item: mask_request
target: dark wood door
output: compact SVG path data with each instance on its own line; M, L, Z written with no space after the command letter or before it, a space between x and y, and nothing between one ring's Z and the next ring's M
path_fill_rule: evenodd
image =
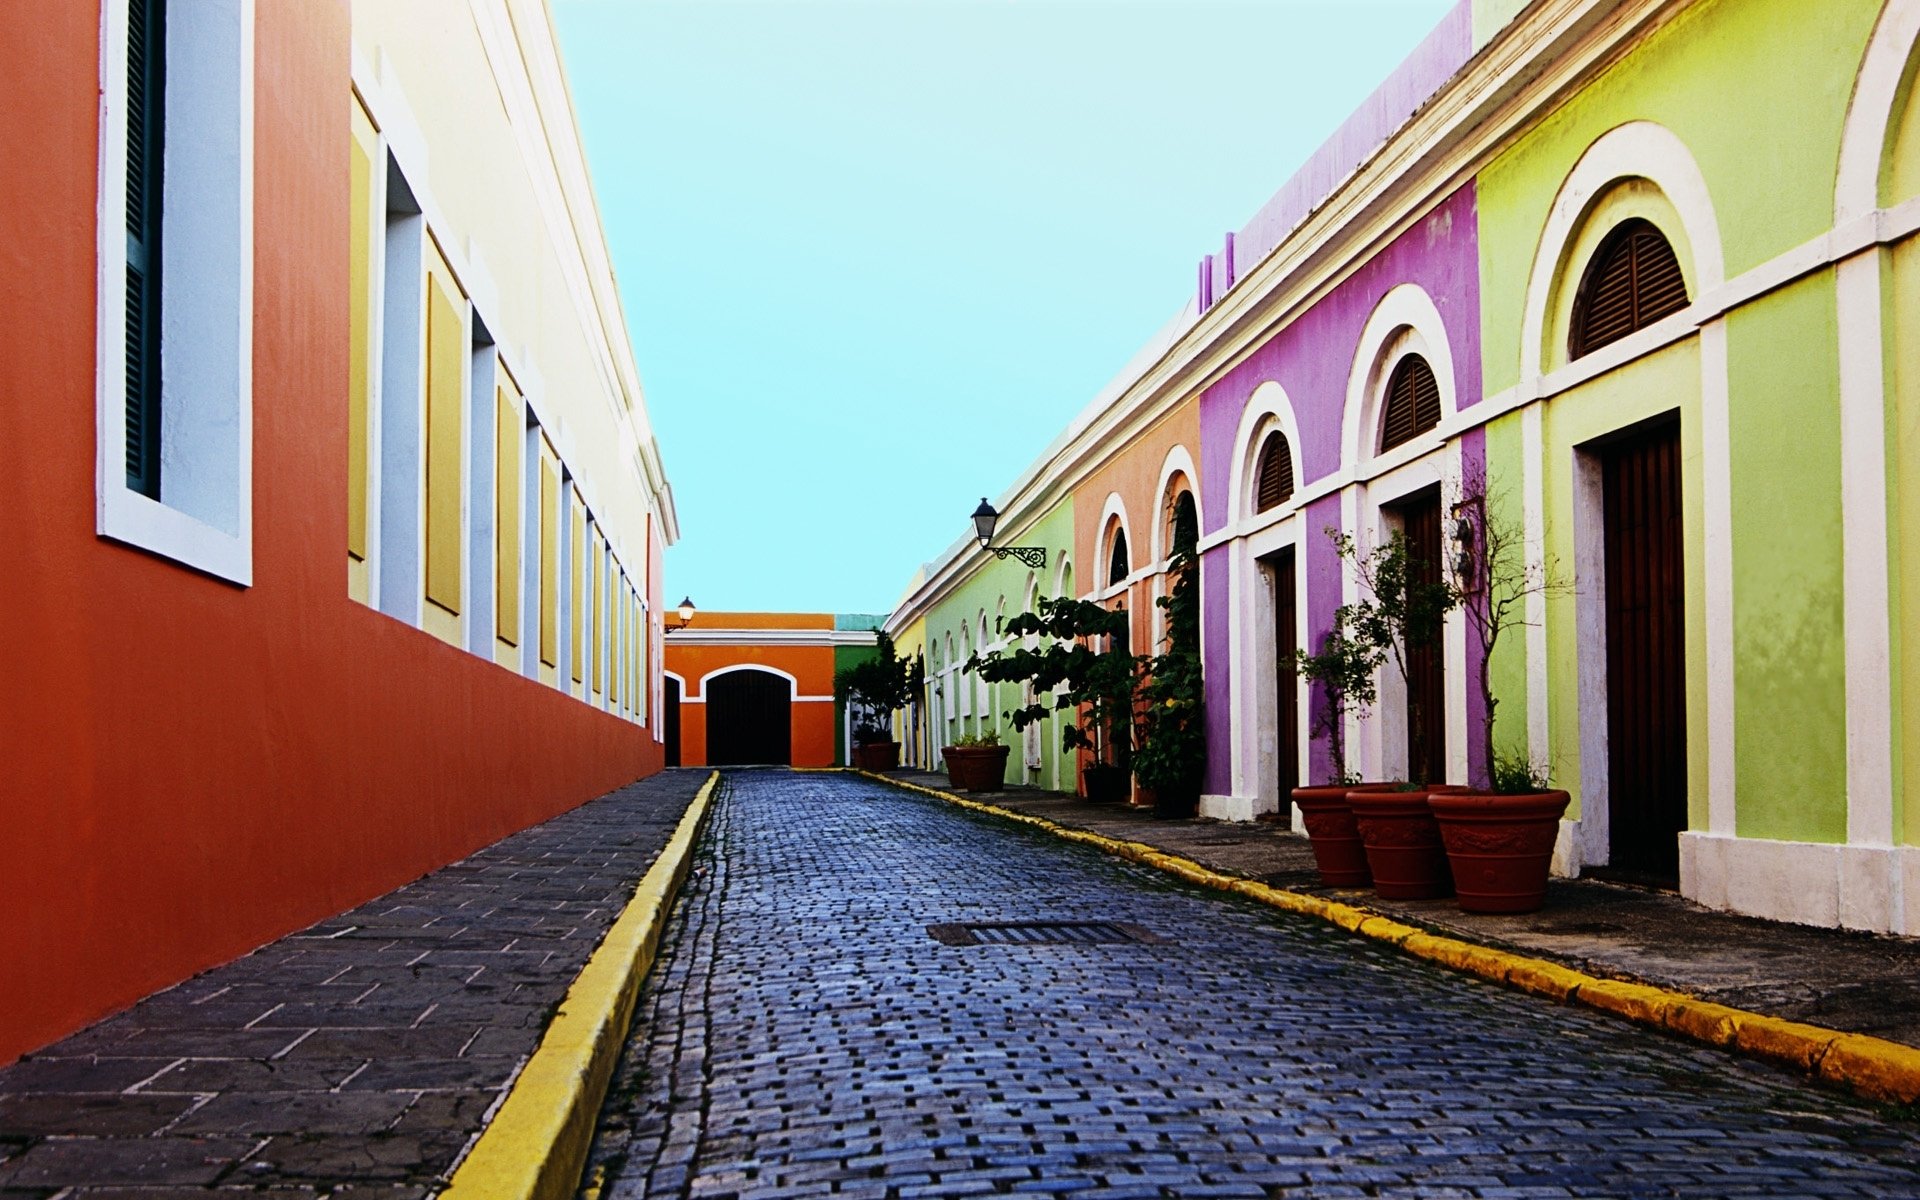
M739 670L710 678L707 682L708 765L746 765L791 764L791 681L763 670Z
M1267 560L1273 583L1275 620L1274 637L1275 719L1275 757L1280 808L1284 814L1291 801L1291 791L1300 784L1298 687L1295 552L1290 546Z
M1602 447L1608 677L1610 866L1672 883L1678 879L1678 833L1685 827L1687 794L1682 505L1678 421L1669 420Z
M1447 764L1444 659L1439 623L1417 638L1411 638L1407 654L1407 759L1410 780L1426 783L1445 782ZM1409 549L1411 581L1428 584L1441 581L1441 526L1440 497L1437 487L1423 491L1397 507Z
M682 766L681 735L681 684L677 678L665 677L665 689L663 727L665 750L665 765L669 767Z

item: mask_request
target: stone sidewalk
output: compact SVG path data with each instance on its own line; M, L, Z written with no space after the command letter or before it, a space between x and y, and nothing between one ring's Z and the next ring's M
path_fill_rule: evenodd
M1155 819L1150 810L1087 802L1076 796L1032 790L971 794L972 798L1108 836L1145 843L1211 867L1281 887L1345 901L1472 942L1556 961L1597 976L1658 985L1745 1010L1920 1046L1920 939L1805 927L1713 911L1666 892L1588 879L1554 880L1542 912L1517 916L1481 916L1462 913L1452 901L1382 901L1371 891L1321 888L1308 840L1276 823ZM894 777L944 791L946 775L902 769Z
M531 1054L568 987L667 841L708 771L668 771L608 794L361 906L193 978L0 1070L0 1199L63 1196L166 1200L188 1191L239 1189L271 1197L422 1197L441 1186Z

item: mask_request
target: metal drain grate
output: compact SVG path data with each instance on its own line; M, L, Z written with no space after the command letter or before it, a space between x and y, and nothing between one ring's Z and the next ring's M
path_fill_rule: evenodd
M1138 925L1114 922L1044 922L1034 921L973 924L939 924L926 926L930 936L945 945L958 946L990 944L1001 945L1089 945L1112 944L1158 944L1167 940Z

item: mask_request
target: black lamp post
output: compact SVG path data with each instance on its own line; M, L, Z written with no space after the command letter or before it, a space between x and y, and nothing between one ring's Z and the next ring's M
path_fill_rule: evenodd
M971 518L982 550L989 550L1001 559L1012 557L1035 570L1044 569L1046 562L1046 549L1038 547L995 547L990 544L999 516L984 496Z

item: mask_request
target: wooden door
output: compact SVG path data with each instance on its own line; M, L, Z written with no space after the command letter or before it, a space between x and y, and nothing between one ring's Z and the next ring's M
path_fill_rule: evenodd
M1286 812L1291 801L1291 791L1300 784L1299 741L1298 672L1296 653L1298 648L1295 561L1294 549L1289 547L1267 560L1272 580L1274 600L1275 757L1280 812Z
M1447 767L1444 660L1441 628L1436 624L1407 651L1407 750L1408 776L1413 782L1444 783ZM1431 585L1441 580L1441 517L1438 487L1426 490L1397 507L1411 560L1410 580Z
M681 735L681 684L677 678L667 677L665 681L664 729L665 755L665 765L669 767L682 766Z
M739 670L712 677L707 681L708 763L714 766L791 764L791 684L787 679L762 670Z
M1608 689L1610 866L1670 883L1678 880L1678 834L1686 825L1687 786L1682 502L1678 421L1668 420L1602 448Z

